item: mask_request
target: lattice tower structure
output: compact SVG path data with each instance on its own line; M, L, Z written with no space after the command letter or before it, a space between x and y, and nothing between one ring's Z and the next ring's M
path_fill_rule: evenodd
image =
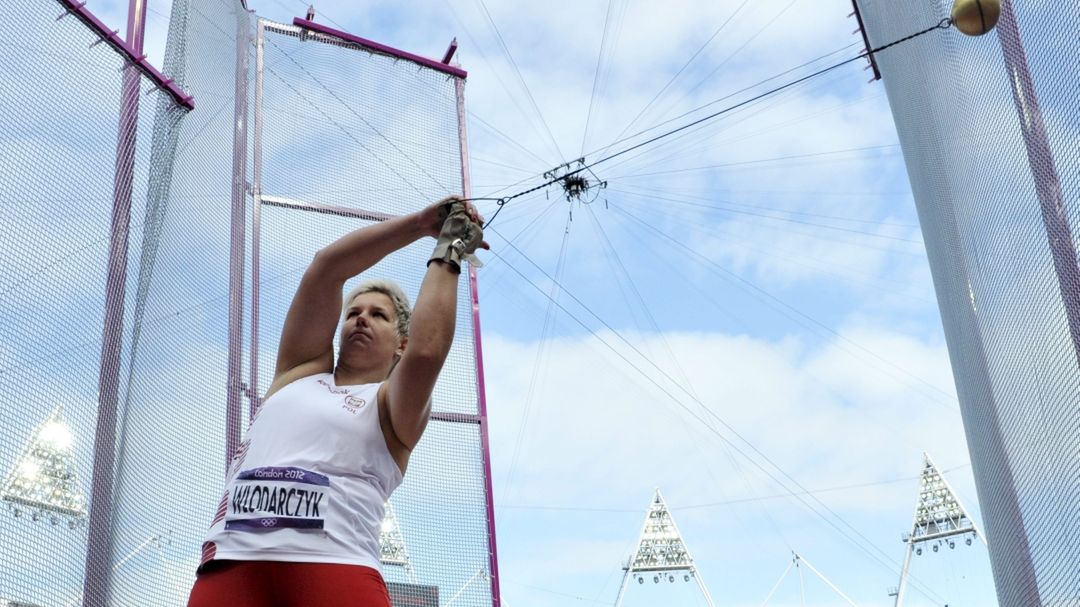
M11 510L17 517L27 511L33 520L46 517L55 525L63 520L70 528L84 525L87 513L85 497L76 473L74 453L74 438L69 427L62 418L61 409L57 408L35 431L28 442L27 447L16 461L3 484L0 497L9 504Z
M967 546L972 545L974 538L981 538L985 546L985 538L979 531L973 519L943 475L927 453L923 453L923 464L919 479L919 490L911 529L903 534L906 552L898 587L889 594L895 597L894 606L899 607L903 604L912 556L921 554L925 546L929 546L935 553L945 546L955 550L957 540L962 539Z
M692 579L696 581L708 605L713 606L711 597L665 501L662 496L659 489L656 489L647 511L641 532L634 553L623 567L624 577L615 603L616 607L620 606L633 579L643 584L648 576L656 583L666 580L674 584L677 573L686 583Z

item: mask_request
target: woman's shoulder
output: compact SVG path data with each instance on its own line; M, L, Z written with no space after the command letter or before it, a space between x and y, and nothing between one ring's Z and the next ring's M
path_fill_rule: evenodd
M321 379L325 381L328 376L332 383L333 373L318 369L305 369L301 366L275 377L262 399L264 403L277 393L284 389L306 381L317 381Z

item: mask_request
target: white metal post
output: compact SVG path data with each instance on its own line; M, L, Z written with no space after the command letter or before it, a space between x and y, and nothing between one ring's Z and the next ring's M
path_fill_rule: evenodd
M900 607L902 604L903 597L906 587L907 577L913 550L913 544L910 538L908 539L906 554L901 572L896 598L894 603L894 607Z
M856 603L846 595L817 569L806 559L797 553L795 555L795 559L805 563L810 570L820 579L825 583L836 593L854 607L858 607Z
M766 607L767 603L772 597L780 586L780 585L787 576L795 562L794 558L789 564L772 588L769 593L766 597L761 606L762 607Z
M691 570L693 576L697 582L701 591L702 592L709 607L714 607L714 604L708 591L703 581L695 568Z
M625 568L623 580L615 603L615 607L619 607L621 603L623 597L629 580L632 578L629 566L629 563L626 569Z
M236 45L235 54L233 144L230 208L230 234L228 328L228 350L226 387L225 467L226 471L239 446L242 432L241 400L244 393L244 384L241 378L242 370L244 259L246 202L248 110L248 66L249 26L248 13L238 10L236 18Z
M263 20L259 18L256 30L256 63L254 113L252 199L253 208L252 217L251 310L250 364L248 393L249 399L249 414L253 420L260 405L258 355L259 340L260 260L262 190L261 186L262 164L262 144L264 69L264 49L265 29Z

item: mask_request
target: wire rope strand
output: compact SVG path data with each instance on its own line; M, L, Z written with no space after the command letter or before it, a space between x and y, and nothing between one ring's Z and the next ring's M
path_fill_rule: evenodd
M675 259L667 264L668 270L678 274L682 279L675 278L676 284L683 284L691 286L701 295L704 300L710 303L720 312L735 321L746 334L752 333L749 327L739 318L727 309L725 305L716 300L712 295L697 285L695 280L681 272L680 259ZM868 413L863 413L866 417L878 423L887 431L887 435L897 437L913 450L917 451L923 448L922 444L909 439L893 424ZM833 395L844 406L851 407L855 406L845 396L844 392L835 389L819 379L816 375L812 374L807 377L810 382L818 386L824 391ZM680 253L669 248L664 250L649 246L650 239L638 237L635 239L649 251L643 253L659 260L663 259L665 253L677 258ZM635 224L631 228L643 229Z
M616 513L641 513L638 509L546 505L504 504L499 507L506 509L529 510L581 512ZM876 480L807 490L806 495L838 492L903 483L919 480L921 475L910 476ZM731 504L748 503L753 501L783 499L791 497L789 493L774 493L772 494L750 496L724 501L676 506L669 506L669 510L676 512L688 510L713 508ZM943 474L971 465L964 464L941 470Z
M530 115L522 108L514 94L510 90L497 71L488 59L486 54L481 53L480 57L489 68L488 73L492 74L502 89L510 100L518 110L529 122L530 126L535 128L535 124L530 119ZM445 3L455 20L463 29L466 36L475 48L480 49L480 46L467 24L463 21L450 0L444 0ZM551 164L549 160L545 160L515 141L515 145L521 148L544 164ZM470 116L475 117L483 123L487 124L470 110L467 110Z
M686 90L682 92L682 98L696 90L713 76L718 71L739 53L748 46L792 8L798 0L791 0L790 2L741 45L729 54L725 59L720 62L703 78L698 83Z
M580 153L583 157L588 134L594 103L596 98L601 68L605 52L611 14L613 4L613 0L608 0L604 26L597 59L592 86L582 138L581 149Z
M503 204L524 195L544 188L564 180L568 177L590 170L594 167L665 138L671 136L767 97L832 71L838 68L886 49L936 30L948 29L952 23L947 17L937 24L898 40L865 52L821 69L754 96L684 125L663 133L590 163L584 163L578 168L521 192L505 197ZM490 219L484 226L485 230L490 224Z
M751 0L743 0L742 4L735 10L691 56L649 101L620 132L616 137L616 141L605 147L604 151L619 142L618 140L631 128L678 78L686 69L712 42ZM584 156L584 149L581 154Z
M789 73L813 64L823 59L839 53L858 44L852 43L783 71L753 84L732 92L724 96L672 118L617 140L602 148L591 151L585 156L589 156L606 153L610 148L660 127L690 115L701 110L714 105L741 93L746 92Z
M537 104L534 97L525 80L498 27L488 9L484 0L477 0L487 20L495 34L501 48L503 50L510 62L514 72L526 93L529 100L556 151L559 158L565 158L551 130Z
M648 222L623 211L622 212L694 256L704 260L708 265L715 268L763 296L767 301L771 301L809 322L813 325L878 360L883 364L889 367L925 386L933 392L920 391L926 396L950 409L956 409L955 402L950 394L940 388L916 376L910 372L881 357L872 351L851 340L822 322L789 304L750 281L724 268L710 259L706 258L677 239L653 226ZM891 373L884 371L895 378L896 376ZM949 401L942 400L942 395Z
M269 36L266 40L285 55L290 61L350 113L357 118L374 133L380 138L388 143L391 147L435 184L442 192L453 192L413 159L393 141L376 128L349 104L276 43ZM304 95L286 79L271 68L264 68L271 73L311 107L320 113L344 134L358 144L366 151L374 156L405 182L412 185L408 180L367 147L360 140ZM426 194L413 185L414 189L422 196Z
M757 204L738 203L728 200L722 201L712 197L698 196L686 193L675 193L685 199L696 200L704 202L715 202L738 207L742 207L764 212L770 212L830 220L851 223L909 229L920 229L918 224L866 219L861 219L854 217L807 212L775 207L764 206ZM634 190L641 190L647 193L651 192L658 193L669 193L669 188L658 188L639 185L634 185ZM793 193L804 195L811 194L820 195L816 192L810 192L794 191ZM623 191L615 189L614 191Z
M758 461L699 414L693 410L639 366L561 304L555 301L556 306L591 334L597 340L669 398L671 402L690 415L721 440L726 442L738 453L774 482L854 545L877 562L895 573L896 562L849 523L818 499L813 499L837 521L830 518L802 497L807 489L758 449L722 418L703 403L690 395L684 386L676 382L672 383L681 392L688 395L708 416L716 421L787 481L782 480L764 464ZM561 292L566 293L570 298L594 317L617 338L632 349L651 367L671 381L673 380L650 359L641 353L617 331L612 328L563 286ZM923 589L923 583L911 576L913 588L929 597L938 599L932 589ZM514 266L506 262L515 273L536 290L543 294L544 290ZM545 272L520 250L511 245L512 249L550 280L551 276ZM789 482L804 493L798 493L787 487ZM844 526L865 544L849 535ZM501 257L499 253L493 251L494 256ZM843 523L843 528L836 521Z
M504 485L504 495L509 495L512 481L524 440L527 427L536 392L536 388L543 364L544 356L554 322L554 311L557 303L560 286L559 280L565 267L565 263L572 219L568 216L556 265L555 273L556 279L552 282L551 291L547 296L549 301L546 310L536 357L533 366L522 415Z
M719 133L732 129L760 115L797 100L793 93L798 90L808 94L818 89L824 88L830 84L831 77L819 80L809 91L804 88L810 86L808 82L765 100L761 100L740 109L738 118L733 115L723 122L705 123L676 138L668 140L650 149L639 150L636 156L627 157L614 164L610 165L608 170L627 165L633 166L636 161L645 158L650 158L650 164L665 164L681 156L699 158L703 151L730 140L713 141ZM664 155L657 158L650 152L666 146L672 147ZM856 101L852 100L833 107L838 109ZM754 135L745 135L735 140L752 139ZM838 71L835 76L841 76Z
M899 236L867 231L786 217L781 217L752 211L729 208L686 201L664 196L638 194L634 192L615 189L614 191L645 198L720 212L794 224L810 226L824 230L829 230L860 235L868 237L920 245L925 244L920 240L915 240Z
M619 270L626 281L649 322L654 334L658 336L679 377L688 388L693 398L701 400L689 376L680 364L678 358L645 301L632 276L626 267L591 206L585 206L602 238L603 243L617 264ZM694 441L685 419L678 416L677 421L687 434L688 439L699 454L699 459L716 487L722 491L724 485L716 475L712 466ZM743 482L746 489L750 491L750 483L743 469L738 463L727 444L721 441L720 446L726 458ZM792 548L790 543L780 529L763 503L757 503L771 528L788 548ZM748 527L736 510L732 509L730 514L745 533Z
M883 93L875 96L864 96L846 101L782 122L772 124L748 133L738 134L730 138L716 139L719 132L731 130L744 123L791 100L785 100L778 96L779 103L764 105L742 117L724 123L724 128L718 129L718 133L709 133L705 127L693 132L698 135L697 140L676 148L668 154L659 158L651 157L648 166L662 165L686 158L698 159L707 152L723 145L732 144L754 139L764 134L796 124L802 123L822 115L884 96ZM625 161L610 165L609 171L618 167L633 166L635 160L645 157L647 152L643 150L636 156ZM616 178L608 177L609 181Z
M754 242L737 238L729 233L724 236L724 242L733 244L750 251L759 256L766 257L808 269L813 272L826 274L847 283L856 282L871 288L876 292L886 292L930 306L934 305L933 300L896 288L895 283L882 281L853 269L841 267L839 272L836 263L810 256L801 251L781 250L777 247L762 248ZM697 227L691 218L679 222L691 228ZM643 244L648 240L642 239Z

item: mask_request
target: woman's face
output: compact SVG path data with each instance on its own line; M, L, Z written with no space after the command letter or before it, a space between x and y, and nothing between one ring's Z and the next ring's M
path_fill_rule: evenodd
M396 315L392 300L387 295L377 292L366 292L355 297L347 309L342 327L340 357L353 365L362 360L384 362L389 365L403 348L402 341L398 335Z

